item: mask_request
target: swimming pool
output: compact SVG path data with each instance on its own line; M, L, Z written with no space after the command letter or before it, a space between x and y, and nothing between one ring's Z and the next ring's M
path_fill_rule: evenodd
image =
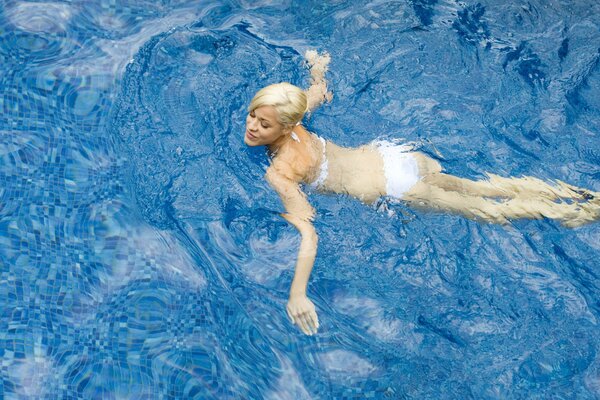
M280 200L262 178L268 163L264 150L248 148L243 143L245 108L256 89L281 80L308 86L308 72L301 67L303 51L314 48L330 52L332 60L327 76L335 97L304 122L308 128L343 146L355 146L377 139L404 139L440 161L449 173L476 179L488 171L505 176L533 175L600 191L600 7L597 2L440 1L432 0L323 2L247 1L118 1L6 2L0 10L2 113L0 117L0 317L1 397L6 398L390 399L413 398L595 398L600 396L600 284L600 223L569 230L550 220L514 222L510 227L482 224L451 215L420 212L383 201L369 208L349 197L311 194L320 241L308 293L316 306L321 326L318 335L307 337L288 321L285 309L299 235L280 215Z

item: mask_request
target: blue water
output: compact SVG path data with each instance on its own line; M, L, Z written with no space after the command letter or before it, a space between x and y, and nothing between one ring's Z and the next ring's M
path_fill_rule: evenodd
M308 86L302 55L307 48L330 52L332 60L327 76L335 98L304 121L308 128L343 146L355 146L377 139L405 139L439 160L449 173L478 180L486 171L505 176L533 175L600 191L600 4L596 1L444 1L430 0L321 2L249 1L117 1L5 2L0 7L0 109L0 397L8 399L406 399L600 398L600 223L568 230L552 220L516 221L509 227L484 224L447 214L417 211L385 201L369 207L349 197L311 194L309 199L318 211L315 225L321 241L307 294L316 304L321 326L318 335L307 337L288 321L285 308L300 236L279 214L284 208L262 177L269 161L264 150L244 146L245 107L257 89L280 80Z

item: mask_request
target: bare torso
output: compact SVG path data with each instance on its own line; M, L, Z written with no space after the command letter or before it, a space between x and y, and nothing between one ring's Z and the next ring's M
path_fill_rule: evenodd
M368 144L355 148L350 148L339 146L332 142L328 141L326 147L326 155L328 162L328 174L321 189L331 192L351 195L367 203L370 203L376 200L381 196L385 194L385 185L386 183L383 168L383 160L380 154L373 145ZM319 146L323 145L319 140Z
M319 187L319 191L350 195L366 203L373 203L382 196L386 195L386 179L383 158L377 147L373 142L354 148L340 146L330 141L326 141L325 155L328 166L326 179ZM322 143L316 135L306 130L303 126L299 125L292 131L298 136L299 142L291 140L276 150L278 162L273 161L278 165L277 169L295 182L313 183L319 175L323 157L323 150ZM416 159L421 180L410 189L402 198L408 201L419 200L428 195L428 185L423 183L431 176L441 171L441 167L438 162L422 153L417 151L411 153Z
M371 203L386 194L386 180L383 159L377 147L372 143L353 148L339 146L331 141L327 141L325 154L328 162L328 175L321 187L322 191L351 195L366 203ZM441 171L441 167L438 162L419 152L411 152L417 161L420 176L423 177ZM315 135L309 133L312 144L318 148L318 160L311 170L313 174L309 175L309 183L316 179L322 160L322 143ZM420 185L415 185L415 190L419 190Z

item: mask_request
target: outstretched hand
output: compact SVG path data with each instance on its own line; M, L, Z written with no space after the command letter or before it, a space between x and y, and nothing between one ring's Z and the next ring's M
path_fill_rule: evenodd
M324 77L331 59L329 53L325 52L319 55L316 50L308 50L305 54L306 61L310 70L311 78L311 82L310 86L306 91L308 103L308 109L312 111L321 104L326 101L331 101L333 97L332 92L328 91L326 78Z
M306 295L290 295L286 309L292 323L297 324L304 333L308 335L311 335L317 332L319 325L318 319L314 304L308 299Z

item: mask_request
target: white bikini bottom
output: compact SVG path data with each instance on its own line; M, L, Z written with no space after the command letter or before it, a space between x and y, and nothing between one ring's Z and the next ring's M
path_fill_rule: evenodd
M386 181L386 195L399 199L417 183L420 179L419 171L417 161L411 152L412 148L410 146L397 144L383 140L373 141L383 158L384 170Z

